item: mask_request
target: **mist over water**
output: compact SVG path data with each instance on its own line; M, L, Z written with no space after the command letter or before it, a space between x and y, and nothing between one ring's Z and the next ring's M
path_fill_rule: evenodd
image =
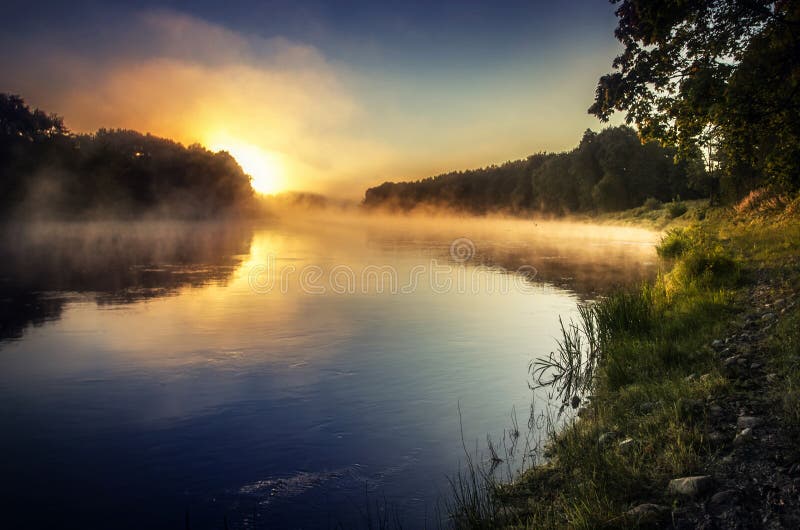
M181 528L188 510L192 528L222 528L225 516L231 528L365 526L365 504L386 499L410 528L435 519L436 501L448 492L447 479L463 460L461 430L469 446L508 427L513 407L524 425L531 397L527 364L553 349L560 316L570 318L578 300L594 298L618 286L640 282L655 275L654 234L648 231L557 222L486 218L365 216L331 211L256 223L171 222L34 224L5 227L0 246L0 416L3 485L0 505L7 521L30 526L148 528Z

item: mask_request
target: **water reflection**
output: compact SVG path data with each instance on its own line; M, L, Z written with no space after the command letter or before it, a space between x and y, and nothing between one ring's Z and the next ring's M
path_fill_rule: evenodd
M450 242L468 232L476 252L465 265L487 267L512 273L522 270L530 282L556 285L573 291L583 298L592 298L626 283L638 283L653 275L652 234L634 229L593 229L560 223L496 220L492 222L469 220L439 222L412 218L387 220L343 218L323 221L311 219L259 229L257 241L253 242L253 225L204 222L84 223L45 223L4 227L0 235L0 340L21 337L26 327L58 319L67 300L77 294L87 295L99 305L125 304L174 294L183 288L226 283L243 262L251 267L272 260L301 261L306 254L318 259L311 265L330 268L361 262L363 266L395 266L384 259L404 251L414 253L418 262L424 257L452 263ZM363 231L353 231L354 224L361 224Z
M422 527L460 460L461 439L486 441L486 433L503 433L513 406L523 412L531 403L526 369L531 359L551 351L560 314L568 318L580 297L592 297L615 284L636 281L654 273L653 233L583 228L515 221L331 218L292 219L261 226L204 224L55 225L5 231L1 253L3 336L22 338L2 343L0 381L0 475L13 478L0 484L0 509L9 525L34 527L81 526L85 528L180 528L189 509L193 528L222 528L226 516L230 528L359 526L366 493L374 500L385 498L401 509L406 527ZM297 287L299 271L314 266L324 274L343 266L358 272L369 266L392 266L400 278L433 260L452 266L454 274L491 264L480 290L440 292L424 281L407 294L367 291L310 293ZM278 268L295 271L289 288L256 293L249 282L250 271L272 259ZM525 264L537 271L525 280L530 290L490 291L486 284ZM468 238L475 247L468 260L450 248L457 238Z
M168 296L185 287L198 287L212 283L225 284L249 250L253 232L251 227L241 224L182 222L145 222L141 223L46 223L4 226L0 235L0 340L21 337L26 327L39 325L60 317L67 299L79 295L86 295L100 305L127 304L156 297Z

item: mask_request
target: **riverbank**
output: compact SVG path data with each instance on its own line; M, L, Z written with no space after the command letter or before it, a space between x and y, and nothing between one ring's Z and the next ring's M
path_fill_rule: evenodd
M793 441L800 430L800 225L798 201L746 201L734 208L695 207L689 226L668 230L658 252L665 258L665 270L653 284L605 298L583 314L582 321L566 328L560 351L547 362L533 365L544 382L561 373L557 384L571 386L562 396L568 409L577 404L576 414L551 436L546 462L529 470L510 485L493 487L493 510L463 514L467 526L541 528L655 527L704 528L797 527L800 523L800 448ZM627 218L642 217L630 211Z

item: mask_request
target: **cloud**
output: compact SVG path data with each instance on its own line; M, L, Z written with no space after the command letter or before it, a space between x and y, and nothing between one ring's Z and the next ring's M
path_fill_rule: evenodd
M93 45L63 45L75 35L64 34L34 39L15 56L2 59L2 69L15 75L3 84L27 98L32 104L63 114L70 129L88 133L102 127L131 128L191 143L209 144L220 137L236 139L279 155L290 178L289 187L324 188L324 182L358 170L358 164L385 163L392 151L369 137L351 133L363 112L338 73L315 48L279 37L267 38L242 34L181 13L160 10L136 14L118 29L107 28Z

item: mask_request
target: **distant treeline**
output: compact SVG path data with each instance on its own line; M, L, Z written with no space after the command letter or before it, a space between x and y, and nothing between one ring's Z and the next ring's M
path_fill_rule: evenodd
M539 153L522 160L512 161L479 169L453 172L412 182L387 183L367 189L364 204L369 207L387 207L391 209L409 210L422 206L443 207L463 212L481 214L494 211L513 213L536 212L559 215L572 212L613 211L639 206L650 197L663 202L681 198L709 197L713 190L713 181L706 173L700 159L675 161L675 151L654 142L642 143L635 129L625 126L607 128L599 133L587 130L577 148L564 153Z
M199 145L184 146L169 140L128 130L100 130L93 134L73 134L65 127L61 118L37 109L31 110L19 96L0 94L0 218L54 217L59 218L166 216L188 218L204 218L225 215L240 215L254 209L254 197L249 177L228 152L214 153Z

